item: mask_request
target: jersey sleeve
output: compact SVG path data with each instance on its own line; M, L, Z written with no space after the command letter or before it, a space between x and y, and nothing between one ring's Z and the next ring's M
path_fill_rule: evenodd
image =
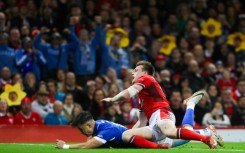
M144 88L148 88L150 86L151 82L150 78L145 76L143 76L139 77L136 81L135 79L135 84L137 84L143 87Z
M101 142L105 144L106 142L112 140L116 138L116 136L114 132L108 129L106 130L101 131L95 136L94 137L94 138Z

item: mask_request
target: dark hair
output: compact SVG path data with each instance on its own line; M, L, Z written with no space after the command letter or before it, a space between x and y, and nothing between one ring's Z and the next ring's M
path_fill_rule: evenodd
M241 95L243 96L238 97L238 98L237 102L241 102L239 101L243 98L245 98L245 96Z
M78 126L83 124L90 120L93 120L93 118L90 112L86 111L82 111L84 112L79 113L72 122L72 126L74 127L78 127Z
M143 66L142 70L147 71L148 74L150 75L154 75L155 71L154 67L153 66L150 62L146 61L139 61L138 63L137 61L136 67L142 65Z
M245 82L245 77L240 77L239 79L238 77L237 84L239 84L241 82Z
M51 79L49 79L45 82L48 84L49 83L53 83L57 89L58 85L56 81L57 80Z

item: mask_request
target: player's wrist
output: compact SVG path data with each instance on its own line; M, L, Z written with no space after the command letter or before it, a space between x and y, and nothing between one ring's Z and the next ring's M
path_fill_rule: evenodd
M69 149L70 147L70 145L66 144L64 144L62 148L65 149Z

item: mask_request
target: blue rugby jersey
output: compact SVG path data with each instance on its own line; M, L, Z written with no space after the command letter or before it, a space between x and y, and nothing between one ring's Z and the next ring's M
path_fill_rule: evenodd
M105 144L105 143L116 144L123 144L122 137L123 132L129 129L119 124L114 123L109 121L103 120L97 120L95 123L94 131L93 133L93 137L98 140ZM112 147L114 147L113 145Z

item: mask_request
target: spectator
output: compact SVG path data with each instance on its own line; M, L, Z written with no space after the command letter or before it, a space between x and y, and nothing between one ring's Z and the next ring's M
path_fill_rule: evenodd
M223 109L226 115L227 114L229 117L229 118L231 117L236 109L236 103L232 96L232 90L229 88L225 88L221 90L221 101L223 108Z
M67 94L67 93L71 93L73 95L74 99L74 101L78 103L83 107L82 91L83 91L82 87L76 84L76 80L75 75L73 72L68 72L66 73L66 77L65 86L63 92Z
M159 23L153 23L151 26L151 34L154 40L155 39L160 39L158 38L162 37L163 34L161 26Z
M195 116L194 119L197 124L202 125L202 121L205 114L209 112L210 112L211 108L211 104L208 98L207 97L203 97L197 105L195 106L194 115Z
M242 96L238 98L238 106L231 118L231 123L232 125L243 126L245 125L245 97L243 96Z
M170 92L172 89L171 80L170 75L171 75L169 70L165 69L161 71L160 74L160 79L159 81L161 86L163 90L166 95L170 94Z
M201 44L200 34L200 30L196 27L192 27L190 31L190 33L188 37L188 42L190 45L191 50L193 48L194 48L195 45Z
M202 121L202 125L207 126L211 124L215 126L227 126L231 125L229 117L225 114L224 113L221 102L217 102L214 104L214 108L211 111L211 112L205 114Z
M101 30L102 30L100 25L99 25L101 22L101 18L97 16L95 19L97 24L95 34L93 38L91 40L89 37L89 31L85 30L87 29L80 30L78 38L79 44L75 50L74 49L73 55L74 59L73 64L73 68L74 72L76 75L78 85L83 86L85 85L87 80L93 79L94 75L96 72L96 48L99 44ZM71 21L72 23L70 28L72 33L75 34L75 30L74 23L76 21ZM76 20L73 18L71 18L71 20Z
M133 56L132 57L131 62L130 62L132 66L135 66L137 62L139 62L141 60L149 60L149 55L147 54L149 54L147 49L145 37L141 36L137 36L137 37L134 43L130 49L129 55Z
M181 54L179 49L173 49L173 51L172 51L170 59L167 64L167 67L172 70L172 73L177 73L179 74L183 72L184 68L183 69L184 65L182 59Z
M9 47L10 47L15 50L18 50L21 46L20 32L18 28L14 27L10 29L9 45Z
M55 112L51 113L50 113L46 116L44 121L45 125L67 125L67 120L62 114L63 106L62 102L58 101L55 101L53 107L53 111Z
M0 65L0 70L1 70L5 67L6 67L13 73L17 72L17 69L15 61L15 53L13 49L8 46L8 37L7 33L0 33L0 62L1 60Z
M188 51L190 50L188 41L187 40L187 39L182 37L179 42L179 49L181 53L181 54L185 56L185 54L191 54L192 57L194 55L190 52ZM183 63L186 64L186 62Z
M205 75L204 77L205 81L206 82L210 84L212 83L212 84L216 83L217 79L218 72L216 66L212 63L207 63L206 65L206 69L204 70L206 74Z
M35 27L35 20L27 15L29 15L28 12L29 14L28 10L29 11L27 6L23 5L18 9L20 10L18 15L12 18L11 19L11 27L18 27L19 29L23 26L25 25L33 27L34 25Z
M179 82L178 86L179 90L183 91L181 90L189 88L191 87L189 87L191 82L189 82L189 79L185 77L181 76L179 80ZM191 89L190 90L193 92Z
M23 25L25 26L22 26L20 30L21 36L22 39L26 37L31 37L31 28L29 26Z
M65 71L61 69L60 68L57 72L57 82L58 80L57 84L58 92L63 92L64 87L66 78L65 73Z
M190 87L192 90L194 92L203 88L204 88L205 83L202 77L201 76L199 66L196 60L191 60L188 66L188 69L186 73L185 72L185 76L189 79L189 82L191 82Z
M76 103L74 103L74 106L72 112L72 117L70 122L68 123L72 123L72 122L76 117L79 113L83 111L83 109L80 104Z
M50 102L53 103L57 100L60 101L64 101L65 94L62 92L58 92L57 89L57 84L55 80L50 79L50 80L47 81L47 85L48 89Z
M64 100L63 109L64 115L68 121L71 121L72 115L72 111L74 108L74 104L73 95L71 94L66 94Z
M221 91L223 88L231 88L232 91L234 91L236 87L236 79L231 76L231 72L227 69L223 70L222 74L222 78L217 80L217 84L219 87Z
M38 26L39 28L43 27L47 27L47 28L52 30L57 28L58 26L57 19L54 15L54 13L52 7L48 5L43 5L42 9L41 7L40 16L38 18Z
M181 90L183 99L187 99L187 98L191 97L192 93L193 93L191 89L187 87L188 88L182 88L182 92Z
M139 109L135 108L133 108L131 103L128 101L124 101L126 102L122 102L121 107L122 112L125 122L126 125L133 125L138 121L139 117Z
M172 14L174 13L170 14L168 17L168 20L164 27L163 31L165 35L166 34L167 35L178 36L178 35L180 32L180 27L178 25L177 18L176 14Z
M116 123L120 124L125 125L125 121L121 111L120 108L119 104L117 104L111 103L113 104L108 104L108 105L104 113L100 118L106 120Z
M195 45L194 45L193 49L192 53L193 51L194 59L199 63L197 64L202 65L204 62L204 52L203 48L201 44L197 44Z
M26 95L26 93L22 91L21 87L22 86L18 83L14 85L9 85L8 83L5 87L4 91L1 95L1 98L5 99L7 102L9 111L8 109L8 111L13 115L17 114L20 110L20 107L21 101Z
M106 106L104 102L102 101L101 100L106 97L106 95L104 91L100 89L96 89L94 92L92 106L91 104L91 109L90 111L93 117L93 118L97 119L105 112Z
M37 86L37 82L36 77L34 74L35 73L28 72L25 77L24 80L23 85L24 83L24 90L27 94L27 97L31 98L35 95Z
M120 92L119 88L117 84L110 84L108 91L108 96L113 97L119 93Z
M48 31L47 28L43 27L41 30L41 34L40 32L35 38L34 42L34 46L38 49L43 53L45 58L47 61L47 68L49 77L56 79L57 70L61 69L65 71L67 70L67 65L68 55L69 51L75 49L78 45L79 43L73 33L69 33L71 32L67 29L64 30L64 33L69 35L69 43L63 43L62 45L62 38L60 34L56 32L54 32L51 36L51 44L47 43L48 44L41 43L41 40L44 34Z
M109 83L112 84L117 84L118 87L121 92L122 88L122 80L120 79L118 79L116 72L113 68L109 68L107 71L106 76L109 80Z
M47 62L42 53L42 52L39 51L33 48L33 44L31 38L29 37L24 37L22 41L22 48L16 51L15 58L16 56L16 63L18 67L19 65L20 70L23 75L24 78L26 74L26 73L30 72L34 73L38 81L39 80L41 79L41 71L42 66L46 64Z
M70 11L69 15L70 14L69 18L76 18L77 21L79 21L75 23L75 26L76 34L79 34L81 30L86 29L90 31L92 27L92 26L90 22L87 18L83 13L80 6L76 4L72 4L70 7Z
M173 90L170 95L169 101L170 99L170 105L172 109L174 114L175 114L176 120L176 126L180 126L185 113L184 109L182 105L182 101L181 92L177 90Z
M106 39L105 30L101 36L101 47L100 45L101 53L101 60L100 71L99 69L100 74L105 74L108 68L111 67L116 70L116 71L118 78L122 78L123 77L122 74L123 69L125 69L129 68L129 63L127 51L120 47L120 36L116 35L111 38L110 45L107 45L105 39Z
M48 98L48 94L49 94L47 90L43 89L39 89L36 94L37 94L37 99L32 102L32 110L38 113L42 118L44 120L46 116L50 113L53 113L53 104L51 104Z
M218 101L220 95L219 94L219 89L217 85L215 84L210 84L206 87L208 88L206 89L210 99L212 106L213 107L215 102Z
M9 68L7 67L3 67L1 70L1 80L0 78L1 90L3 91L5 86L8 84L12 84L12 77L11 79L12 74Z
M8 107L7 102L6 100L1 98L0 101L0 125L12 125L14 122L14 118L8 111Z
M192 52L185 52L183 56L183 67L185 71L187 69L190 62L190 61L194 60L194 56Z
M91 109L92 101L94 92L96 88L95 85L95 81L91 80L89 81L88 81L86 85L84 90L82 91L81 96L82 100L82 104L83 110L86 110L87 111Z
M0 12L0 32L4 32L8 31L8 27L9 28L7 24L5 23L7 23L6 20L7 22L5 14L2 12Z
M104 76L99 75L95 77L95 81L96 89L107 90L108 88L108 83Z
M245 96L245 78L243 77L242 77L238 79L236 86L236 90L234 91L233 91L232 95L235 101L238 101L238 98L242 96Z
M43 125L43 122L41 116L37 113L31 110L31 100L27 97L26 97L22 99L21 104L21 111L15 115L14 120L14 124L21 125Z
M156 71L156 72L161 73L159 72L163 70L166 69L166 65L167 61L166 62L167 59L164 55L160 54L158 54L154 59L154 64Z

